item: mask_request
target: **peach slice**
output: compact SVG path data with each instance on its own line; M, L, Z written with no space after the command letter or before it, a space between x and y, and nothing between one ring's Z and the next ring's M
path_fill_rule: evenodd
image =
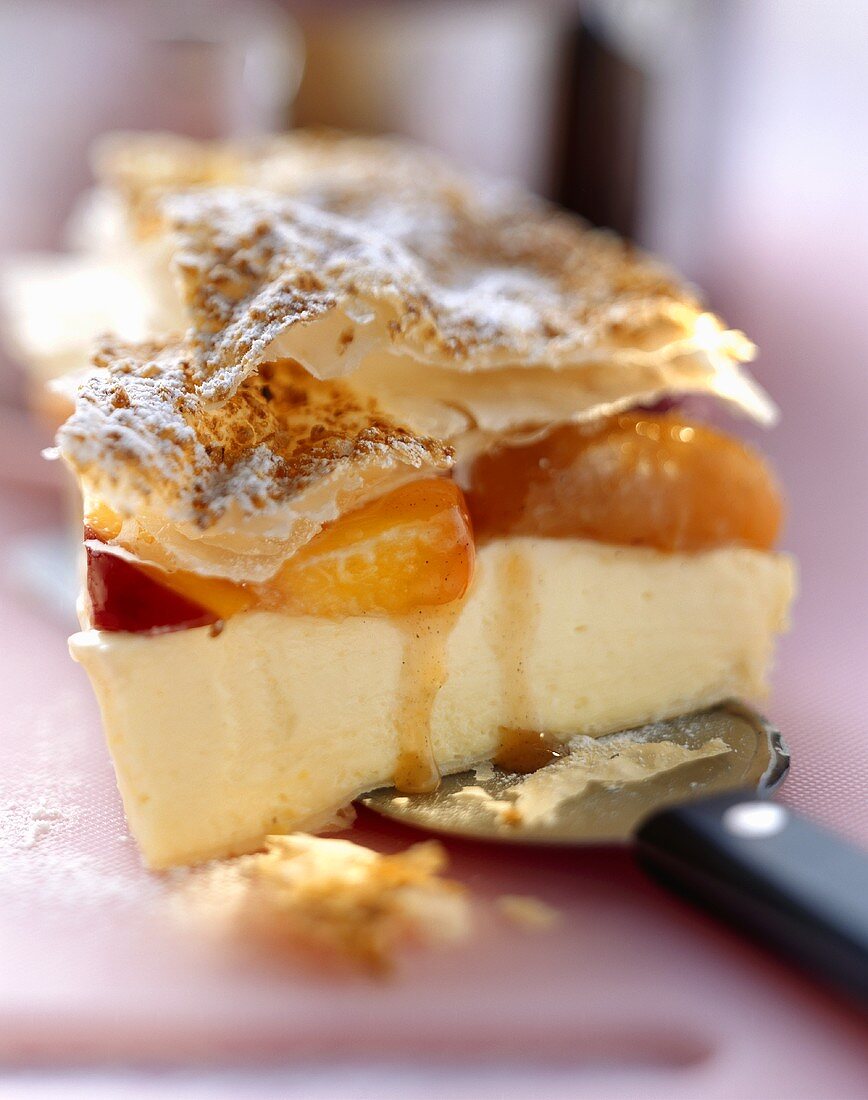
M426 479L410 483L346 515L324 529L284 564L274 580L262 585L244 585L185 571L169 571L143 561L131 562L106 549L88 546L88 583L95 626L101 629L139 632L212 623L257 606L295 613L336 617L367 614L401 615L420 607L445 604L462 597L471 580L475 548L463 494L452 480ZM120 532L120 519L104 505L95 501L87 508L85 538L108 541Z
M402 615L421 607L447 604L461 597L470 583L474 561L474 542L466 505L460 488L448 479L415 480L348 514L326 528L286 562L271 585L278 591L281 605L297 613L330 616L343 616L367 614Z
M634 411L607 419L602 424L561 426L533 444L502 447L477 459L471 470L468 502L475 530L480 538L513 535L586 538L616 544L648 546L668 551L695 551L735 545L767 550L775 544L782 521L782 501L773 474L762 457L749 446L706 425L692 423L677 414Z
M154 580L136 565L112 552L89 543L86 548L87 562L87 589L90 623L98 630L140 633L186 629L215 623L218 616L200 604L192 601L166 585Z
M168 570L140 560L134 562L124 561L125 569L118 565L119 558L113 554L114 561L108 561L111 551L87 548L88 585L92 581L99 586L102 601L106 600L113 609L109 618L114 622L123 622L125 618L121 598L114 590L123 588L125 601L145 605L146 597L160 603L155 589L161 588L174 593L204 614L210 615L210 622L227 618L251 607L258 601L255 592L248 586L183 570ZM122 519L103 502L94 499L87 501L85 509L85 539L109 542L121 533ZM139 631L151 628L134 625L148 620L139 607L129 615L130 626L105 626L101 629ZM142 577L142 593L135 595L135 576Z

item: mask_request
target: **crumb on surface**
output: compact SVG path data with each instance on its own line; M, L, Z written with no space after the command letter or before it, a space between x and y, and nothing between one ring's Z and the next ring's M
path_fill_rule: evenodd
M425 841L388 856L347 840L298 833L268 837L263 852L211 865L189 879L181 896L183 916L205 921L215 933L243 940L278 957L296 952L325 967L337 963L374 974L389 973L404 948L416 945L426 947L461 942L470 932L470 901L462 885L442 876L448 860L444 847L436 841Z
M494 766L490 760L486 760L477 764L472 768L477 779L482 782L492 779L495 774Z
M456 801L485 802L492 800L492 796L480 786L472 785L463 787L453 792L450 797Z

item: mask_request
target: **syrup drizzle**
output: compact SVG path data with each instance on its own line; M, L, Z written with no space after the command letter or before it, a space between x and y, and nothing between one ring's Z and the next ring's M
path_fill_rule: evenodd
M393 781L396 788L407 793L427 793L437 789L441 777L431 742L431 718L437 695L447 676L446 647L464 601L456 600L442 608L430 609L406 617L401 623L404 640L401 676L399 688L400 701L396 722L398 733L398 756Z
M529 639L535 630L538 617L538 606L532 594L532 573L525 555L519 550L509 549L497 564L498 614L496 653L498 660L505 714L509 728L531 728L533 709L529 676L526 660Z
M498 750L492 759L492 763L499 768L510 773L529 774L538 770L563 756L565 750L545 734L536 730L521 728L501 728L501 738Z
M534 728L534 713L529 670L526 663L529 639L537 628L539 609L533 591L532 571L526 557L518 550L512 550L505 554L498 567L498 591L499 621L497 653L507 724L500 728L500 744L491 762L505 771L528 774L550 763L561 755L554 742L544 733Z

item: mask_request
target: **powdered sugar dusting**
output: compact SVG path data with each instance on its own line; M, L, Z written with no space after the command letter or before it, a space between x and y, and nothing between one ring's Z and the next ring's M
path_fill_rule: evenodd
M6 777L5 796L0 802L0 874L2 906L7 913L20 903L32 912L38 906L41 920L63 922L67 913L118 905L141 906L159 897L160 883L143 875L134 845L126 845L130 856L120 860L112 856L119 828L123 827L118 801L107 803L103 777L95 777L91 753L67 732L82 720L75 696L61 693L45 701L29 722L26 768L13 758ZM103 755L101 739L94 738L92 753Z
M444 470L451 462L451 451L435 440L414 435L381 412L371 400L359 400L340 381L320 382L291 361L270 365L244 384L221 407L212 407L195 385L192 357L182 344L129 346L108 343L97 358L99 369L83 383L74 413L58 434L61 452L87 485L128 516L142 503L158 507L164 518L205 528L212 526L230 509L250 516L292 504L301 512L304 492L343 472L401 476L401 470Z
M529 197L484 190L424 187L421 194L388 193L389 183L379 184L375 194L354 187L347 194L334 187L323 195L303 191L304 202L256 189L213 189L168 197L163 206L176 239L175 265L192 322L191 337L199 357L202 391L212 400L224 399L265 358L276 340L295 327L309 325L334 310L351 317L363 302L382 320L382 341L424 361L466 370L504 366L566 366L628 346L658 352L663 359L694 347L701 311L692 297L666 270L610 234L595 231ZM734 360L750 345L732 340L727 347ZM438 227L430 237L418 231L419 224ZM328 209L314 209L311 200L330 204Z
M569 366L587 355L642 349L665 359L698 350L720 354L722 366L752 357L752 345L700 310L694 294L667 269L612 234L590 229L577 218L554 209L511 183L460 170L430 151L397 139L299 132L247 145L197 143L161 135L124 135L103 146L98 159L98 173L111 190L122 197L135 236L165 232L167 220L176 237L176 265L199 356L205 393L216 400L231 392L282 334L341 310L349 319L382 315L383 339L428 362L467 370L498 366Z
M62 808L49 802L44 795L29 803L22 803L15 801L0 803L0 843L14 850L31 849L46 839L56 830L75 817L76 807Z

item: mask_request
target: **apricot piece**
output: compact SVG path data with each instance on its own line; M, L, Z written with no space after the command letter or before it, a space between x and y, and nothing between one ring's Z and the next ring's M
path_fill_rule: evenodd
M297 613L331 616L371 614L401 615L420 607L442 605L462 597L470 583L474 561L474 543L469 517L461 490L449 479L424 479L407 484L346 515L323 530L284 564L271 586L278 590L282 606Z
M470 582L474 560L474 545L468 514L461 490L451 480L427 479L410 483L340 518L324 529L283 565L275 578L263 585L243 585L186 571L169 571L143 561L132 562L101 548L88 546L88 584L96 627L108 630L144 631L212 623L257 606L294 613L337 617L367 614L403 615L421 607L445 604L462 597ZM119 527L109 509L95 502L88 510L85 538L108 541Z
M471 470L467 499L474 527L480 538L514 535L591 539L614 544L647 546L663 550L689 552L728 546L745 546L767 551L775 544L782 521L782 502L774 476L764 459L749 446L709 426L689 422L677 414L633 411L590 425L565 425L532 444L501 447L477 459Z

